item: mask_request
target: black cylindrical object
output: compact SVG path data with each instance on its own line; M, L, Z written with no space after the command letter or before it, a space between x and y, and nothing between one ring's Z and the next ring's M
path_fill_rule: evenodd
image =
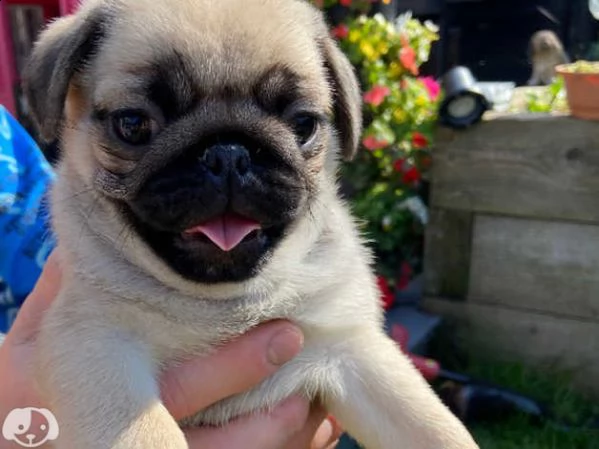
M477 86L477 82L470 70L466 67L458 66L448 71L443 77L441 83L444 93L444 98L440 107L439 116L442 123L448 126L456 128L465 128L478 122L484 113L490 106L489 102Z

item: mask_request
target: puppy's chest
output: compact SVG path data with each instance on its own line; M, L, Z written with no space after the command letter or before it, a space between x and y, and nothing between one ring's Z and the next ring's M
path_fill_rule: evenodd
M208 304L204 303L198 304L195 310L188 310L175 316L158 318L162 323L157 326L149 321L145 322L154 329L154 347L162 354L161 359L168 359L191 353L203 354L216 347L245 333L252 328L263 323L278 319L287 319L297 322L305 313L306 301L299 296L292 298L245 298ZM158 327L162 332L155 332Z

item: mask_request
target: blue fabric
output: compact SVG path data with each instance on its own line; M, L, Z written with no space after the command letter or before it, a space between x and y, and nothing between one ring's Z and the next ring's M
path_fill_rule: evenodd
M15 318L18 309L35 284L41 272L42 267L53 247L54 243L49 228L49 218L45 200L48 188L54 177L52 169L34 140L20 124L0 104L0 332L7 332Z

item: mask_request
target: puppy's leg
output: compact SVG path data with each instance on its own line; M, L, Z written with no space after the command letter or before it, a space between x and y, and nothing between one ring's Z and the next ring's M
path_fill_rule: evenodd
M114 329L102 325L88 313L70 310L63 303L50 312L40 335L39 372L39 382L42 390L49 399L51 411L55 414L61 432L55 444L56 449L187 449L188 445L180 428L161 403L151 357L143 346Z
M338 418L345 429L367 449L476 449L477 445L460 421L446 408L407 358L401 354L394 342L381 332L372 331L357 335L340 345L337 361L336 376L341 378L341 394L329 396L327 405L332 414Z

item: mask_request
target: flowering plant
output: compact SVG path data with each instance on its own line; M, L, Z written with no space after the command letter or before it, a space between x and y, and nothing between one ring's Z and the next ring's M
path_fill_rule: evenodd
M343 167L343 176L355 213L363 220L366 234L372 241L377 257L379 273L388 279L396 281L398 289L405 287L413 273L420 270L423 231L427 218L426 209L419 196L422 179L431 163L430 150L441 92L440 86L432 77L420 77L420 67L428 59L433 42L438 39L437 29L432 23L416 20L408 12L392 23L379 14L369 18L365 15L351 16L331 31L358 72L364 94L365 129L363 134L362 149L356 159ZM331 0L323 2L325 7L335 3L352 4L356 1Z

